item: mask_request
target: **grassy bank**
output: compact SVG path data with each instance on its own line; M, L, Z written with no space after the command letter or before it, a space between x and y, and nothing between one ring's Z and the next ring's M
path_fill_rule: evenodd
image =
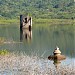
M42 18L37 19L33 18L33 24L37 24L35 23L40 24L45 24L43 25L47 24L51 24L49 25L56 24L71 24L75 23L75 20L69 19L40 19ZM18 19L10 19L0 18L0 24L16 24L20 23L20 20Z
M17 19L7 19L3 18L1 19L0 17L0 25L7 24L18 24L19 22L19 20Z
M60 67L56 69L52 61L51 63L50 60L46 59L39 58L38 56L32 56L24 55L22 54L18 56L19 55L12 54L8 54L10 55L6 55L4 56L0 55L0 74L3 75L75 75L75 69L74 64L70 64L66 66L65 65L61 66L58 66Z
M34 23L38 23L51 24L73 24L75 21L75 20L69 19L34 19Z

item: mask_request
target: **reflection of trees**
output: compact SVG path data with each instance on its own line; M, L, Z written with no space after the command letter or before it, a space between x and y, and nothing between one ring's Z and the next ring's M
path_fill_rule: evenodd
M72 57L75 57L74 52L74 43L73 45L74 41L74 33L73 26L67 25L68 26L64 25L59 25L61 26L57 25L52 26L54 25L51 26L49 27L50 26L46 27L43 28L42 26L38 27L34 27L33 30L33 42L36 42L32 44L34 45L33 46L34 50L39 50L40 54L43 54L41 53L45 51L48 53L45 53L46 57L49 53L50 55L53 51L51 50L54 49L54 46L55 48L57 44L60 48L62 53L70 57L72 53ZM25 39L25 35L24 38L22 39Z
M73 26L69 25L63 25L59 26L59 25L55 27L54 28L52 31L52 39L51 37L52 40L50 41L54 43L51 43L55 46L56 45L60 46L61 50L64 50L61 52L67 53L69 56L70 54L70 50L72 50L73 52L74 48L74 32L73 28L74 30ZM68 49L68 52L67 51Z
M74 43L73 45L74 37L74 33L73 26L69 25L56 25L54 26L50 26L50 28L48 27L44 28L46 27L43 28L43 27L38 28L38 26L36 30L35 29L36 36L39 36L37 37L39 38L35 37L40 40L37 41L41 41L41 46L42 45L46 44L45 45L47 44L47 47L49 44L49 47L54 48L57 44L61 49L61 51L62 49L65 54L66 52L66 50L74 50ZM45 43L42 42L44 40Z
M47 51L51 51L49 52L48 53L48 54L54 52L51 50L55 48L53 47L56 47L56 45L60 47L62 53L70 57L72 55L70 54L73 52L74 53L73 50L74 52L74 33L73 26L71 25L57 25L47 26L49 27L41 26L41 24L39 28L37 24L37 28L36 26L33 30L33 34L34 40L35 42L34 47L39 50L42 51L46 50ZM71 53L70 50L71 51L72 51ZM74 54L73 55L74 58Z

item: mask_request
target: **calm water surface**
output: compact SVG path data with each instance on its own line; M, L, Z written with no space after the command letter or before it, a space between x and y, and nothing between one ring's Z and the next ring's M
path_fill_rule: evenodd
M43 26L38 26L38 23L36 27L34 24L31 32L27 31L29 30L24 30L22 37L20 34L20 30L19 25L0 25L0 37L4 37L5 38L7 43L0 45L0 50L5 49L9 50L11 52L15 52L20 53L22 52L27 54L28 55L37 55L41 57L46 58L50 55L52 55L55 48L57 46L59 47L63 55L64 55L68 58L65 60L64 59L65 63L66 64L70 64L68 63L74 62L75 64L75 46L74 48L75 43L74 43L75 27L72 25L53 25L49 26L51 25L45 27L45 25ZM13 41L16 43L12 43ZM9 41L10 43L8 43Z

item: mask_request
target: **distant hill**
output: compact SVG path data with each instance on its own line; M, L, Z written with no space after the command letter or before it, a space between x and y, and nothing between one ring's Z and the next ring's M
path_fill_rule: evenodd
M75 4L74 0L0 0L0 17L13 18L18 18L20 14L27 14L32 16L36 18L60 18L58 19L63 18L69 19L72 18L72 19L75 18Z

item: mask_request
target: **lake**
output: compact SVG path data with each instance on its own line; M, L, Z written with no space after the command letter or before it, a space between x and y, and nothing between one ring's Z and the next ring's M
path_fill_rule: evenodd
M24 53L30 56L31 55L36 55L40 57L41 58L48 58L48 56L53 54L53 52L57 45L60 49L60 50L64 56L65 55L67 58L64 60L63 60L61 64L70 65L68 64L74 63L75 65L75 42L74 44L75 38L74 40L75 34L75 26L73 25L62 25L64 24L58 25L50 25L50 24L46 26L43 24L37 25L39 24L34 24L31 31L30 32L26 29L25 28L23 34L20 33L20 26L18 25L0 25L0 37L4 37L5 39L5 43L0 45L0 50L5 49L6 49L10 52L13 52L18 54L23 53Z

